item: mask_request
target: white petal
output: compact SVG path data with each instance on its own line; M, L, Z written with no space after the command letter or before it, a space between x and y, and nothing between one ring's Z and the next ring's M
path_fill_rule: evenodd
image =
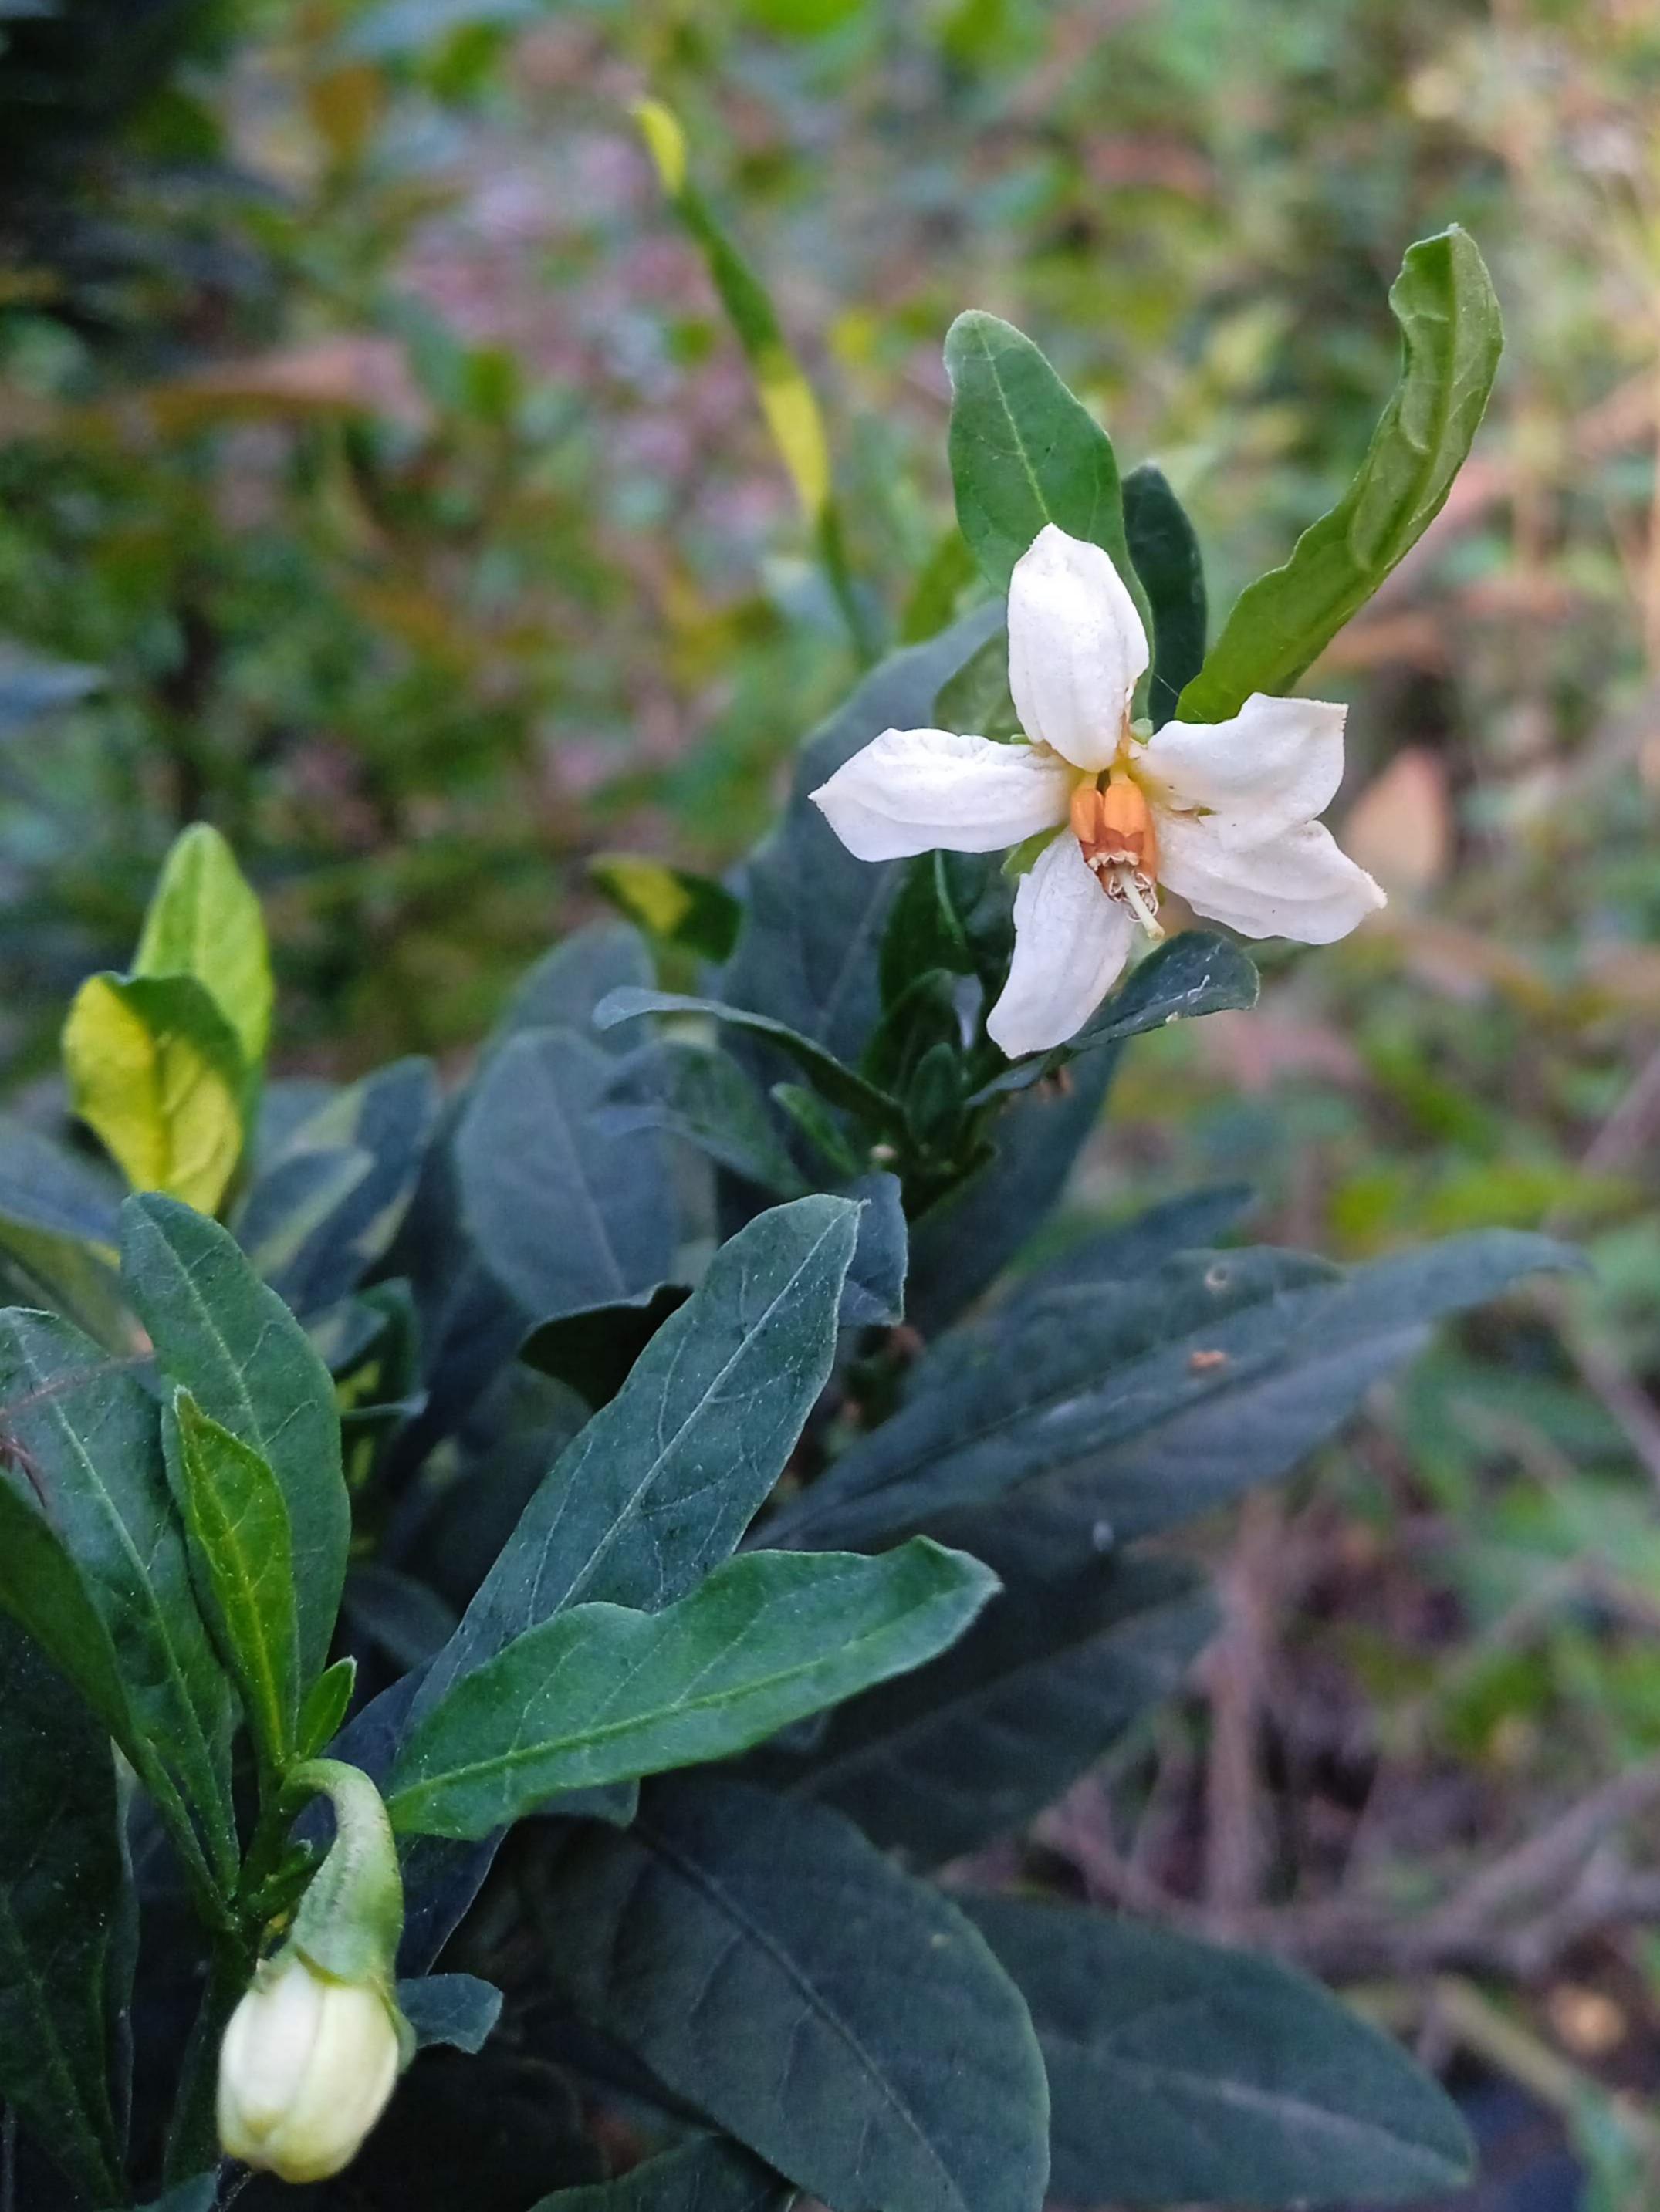
M1250 937L1281 936L1310 944L1329 943L1350 933L1365 915L1386 904L1384 894L1371 876L1344 854L1323 824L1304 822L1267 841L1243 848L1230 842L1215 817L1161 815L1158 823L1160 879L1201 915L1220 921Z
M1212 725L1169 722L1152 737L1138 755L1140 777L1151 795L1178 805L1210 809L1217 832L1239 846L1259 843L1322 813L1335 794L1342 777L1345 707L1314 701L1253 694L1233 719Z
M1076 839L1068 831L1047 848L1018 885L1014 902L1015 948L1007 981L986 1024L989 1036L1011 1059L1059 1044L1074 1034L1094 1012L1124 967L1137 925L1123 903L1108 896L1085 862Z
M1008 596L1009 678L1013 702L1025 733L1082 768L1097 771L1110 766L1119 749L1136 682L1148 664L1148 641L1133 600L1105 550L1049 525L1013 568Z
M860 860L882 861L937 849L978 853L1011 847L1066 818L1074 777L1062 763L1027 746L930 729L886 731L861 750L811 794L841 841Z

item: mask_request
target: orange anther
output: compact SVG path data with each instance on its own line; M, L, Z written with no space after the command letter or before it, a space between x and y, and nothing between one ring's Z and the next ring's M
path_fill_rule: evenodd
M1143 884L1152 884L1157 875L1157 842L1152 817L1145 796L1136 784L1126 776L1115 775L1104 793L1093 784L1081 785L1072 798L1070 820L1086 862L1102 875L1116 867L1128 867Z

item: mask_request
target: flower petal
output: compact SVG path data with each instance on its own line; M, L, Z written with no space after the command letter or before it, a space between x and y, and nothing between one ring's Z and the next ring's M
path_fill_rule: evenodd
M1246 846L1267 841L1297 823L1313 820L1332 801L1342 777L1345 707L1316 701L1253 694L1231 720L1211 725L1167 722L1137 754L1137 774L1152 797L1178 807L1201 806L1211 811L1215 829L1231 843Z
M1148 664L1147 638L1133 600L1105 550L1049 525L1017 563L1011 578L1008 599L1009 676L1012 699L1025 733L1081 768L1097 771L1110 766L1119 749L1136 682Z
M1062 1043L1084 1024L1122 971L1137 926L1125 904L1108 896L1085 862L1076 838L1066 832L1047 848L1019 884L1014 902L1015 948L1006 986L987 1020L988 1033L1010 1059Z
M979 853L1008 848L1065 819L1074 777L1063 763L1031 748L932 729L886 731L857 753L810 795L844 845L861 860L882 861L939 849Z
M1243 848L1230 842L1218 817L1161 814L1158 825L1160 880L1200 913L1253 938L1278 935L1310 944L1326 944L1349 933L1367 914L1385 905L1385 895L1370 875L1342 853L1324 825L1307 821L1263 842Z

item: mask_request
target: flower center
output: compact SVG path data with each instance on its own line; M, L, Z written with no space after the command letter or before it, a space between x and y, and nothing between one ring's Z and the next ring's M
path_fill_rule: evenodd
M1146 798L1126 769L1115 767L1104 790L1097 781L1082 781L1073 794L1069 819L1085 861L1107 894L1128 905L1152 939L1164 935L1157 919L1158 848L1155 830Z

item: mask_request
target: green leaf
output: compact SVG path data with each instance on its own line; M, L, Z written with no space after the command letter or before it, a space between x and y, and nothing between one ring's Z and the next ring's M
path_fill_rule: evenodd
M269 1042L274 992L265 925L258 898L242 875L229 847L218 831L204 823L183 830L168 853L147 912L131 972L137 976L192 976L205 988L238 1040L244 1068L257 1073L263 1066Z
M806 1187L750 1075L720 1047L664 1038L648 1053L624 1060L608 1091L600 1126L617 1134L640 1129L660 1129L682 1140L757 1188L784 1199L801 1194Z
M158 1365L167 1380L187 1389L202 1410L270 1465L285 1498L291 1528L301 1683L307 1686L325 1663L341 1594L350 1532L350 1507L342 1470L339 1423L331 1380L325 1366L283 1301L259 1279L228 1231L165 1197L132 1198L122 1210L123 1280L155 1347Z
M404 1218L435 1121L439 1103L432 1067L425 1060L406 1058L336 1093L293 1129L263 1164L232 1225L256 1270L299 1315L315 1315L350 1294L385 1255Z
M1005 740L1020 734L1019 717L1012 696L1006 630L1000 626L954 674L941 684L933 703L931 724L946 730Z
M607 1124L605 1101L616 1064L600 1047L570 1031L528 1029L511 1036L489 1056L466 1101L453 1145L463 1218L481 1259L527 1321L537 1322L632 1297L671 1276L675 1255L675 1211L667 1163L659 1141Z
M469 1973L453 1972L400 1979L397 1986L398 2005L416 2036L418 2049L441 2044L476 2056L496 2028L503 2005L502 1992L489 1982Z
M1130 558L1146 593L1152 617L1152 664L1147 696L1148 713L1156 728L1173 716L1184 686L1198 673L1205 657L1208 610L1201 550L1194 528L1161 471L1149 461L1129 472L1122 484L1124 526Z
M945 360L953 393L948 447L959 526L993 587L1006 591L1013 567L1048 524L1105 550L1147 624L1146 600L1127 547L1119 472L1110 437L1065 385L1036 345L1010 324L978 310L958 316L946 338Z
M940 537L914 582L899 623L898 641L902 646L922 642L937 635L953 620L965 591L978 581L977 563L959 528L953 523Z
M1105 1526L1122 1543L1201 1512L1284 1472L1347 1415L1371 1383L1419 1349L1429 1322L1493 1296L1529 1271L1577 1265L1571 1249L1541 1237L1493 1231L1344 1271L1310 1256L1270 1249L1182 1255L1131 1279L1043 1285L1012 1296L985 1319L940 1339L913 1370L900 1412L843 1455L798 1505L775 1517L772 1540L860 1545L885 1534L934 1524L940 1514L1002 1497L1019 1485L1042 1484L1041 1504L1072 1531Z
M854 1246L859 1208L845 1200L815 1195L763 1213L717 1252L696 1291L652 1337L618 1395L583 1428L542 1482L474 1599L453 1642L434 1663L413 1702L412 1720L420 1721L458 1679L494 1657L512 1638L585 1600L649 1609L673 1602L730 1553L777 1479L830 1370L842 1287Z
M540 2199L530 2212L784 2212L795 2193L792 2185L737 2144L714 2136L701 2136L646 2160L611 2181L562 2190Z
M1079 1154L1096 1126L1118 1058L1111 1048L1086 1056L1069 1073L1067 1085L1033 1086L1001 1108L990 1136L991 1158L976 1175L912 1224L908 1301L909 1319L926 1336L933 1334L976 1299L1035 1234L1055 1206Z
M30 1638L0 1614L0 2097L75 2185L98 2205L125 2203L122 2145L111 2075L117 2062L117 2025L131 1998L130 1895L121 1837L114 1764L108 1738L66 1680L48 1665Z
M280 1774L295 1752L300 1699L292 1534L286 1501L274 1473L261 1455L201 1411L187 1390L179 1389L164 1412L163 1437L169 1480L184 1522L198 1592L224 1660L237 1684L251 1730L268 1769Z
M559 942L524 975L515 988L485 1047L486 1056L513 1036L527 1030L569 1029L593 1042L592 1018L594 1008L610 991L625 984L649 985L655 971L649 949L638 930L620 921L591 924Z
M737 1754L794 1722L933 1656L959 1636L997 1585L980 1563L921 1538L879 1557L755 1552L721 1565L687 1596L652 1614L598 1603L575 1607L521 1635L451 1688L405 1737L386 1789L388 1810L396 1829L474 1840L525 1815L557 1792L603 1785Z
M62 1045L72 1109L98 1135L136 1189L162 1191L212 1213L234 1178L244 1146L247 1073L234 1033L201 982L186 976L129 978L106 973L88 978L76 994L65 1026Z
M1058 1567L1026 1553L1017 1516L1002 1508L952 1532L971 1544L1003 1586L966 1635L934 1662L841 1706L803 1753L784 1745L758 1753L756 1769L778 1787L846 1813L881 1848L903 1850L909 1864L930 1868L972 1852L1017 1829L1058 1797L1153 1705L1171 1695L1216 1626L1215 1609L1199 1577L1171 1560L1083 1554Z
M902 2212L1037 2212L1047 2173L1048 2100L1039 2053L1022 2003L978 1936L942 1894L908 1878L836 1814L717 1778L696 1774L648 1784L635 1826L622 1835L581 1831L549 1869L545 1967L593 2023L633 2051L660 2081L826 2204Z
M959 1902L1027 1996L1048 2069L1053 2108L1053 2191L1061 2203L1159 2206L1201 2199L1251 2208L1416 2200L1462 2187L1473 2172L1472 2144L1455 2106L1390 2039L1359 2019L1317 1984L1278 1964L1104 1915L1013 1898L960 1898Z
M296 1754L302 1759L318 1756L332 1742L344 1720L355 1689L357 1662L349 1655L330 1666L315 1680L301 1706L296 1729Z
M1124 982L1066 1044L1018 1061L971 1097L970 1107L982 1105L1000 1096L1019 1091L1084 1054L1178 1021L1222 1011L1249 1009L1257 1002L1261 979L1251 958L1231 940L1209 932L1188 930L1156 948L1134 969Z
M808 1037L772 1018L718 1000L626 986L611 994L596 1009L595 1025L604 1030L649 1013L703 1015L740 1030L777 1048L804 1070L822 1097L878 1128L895 1127L902 1116L897 1102Z
M1467 233L1455 226L1409 248L1389 295L1389 307L1402 331L1404 358L1400 380L1380 420L1359 471L1342 499L1300 537L1287 563L1257 580L1241 594L1198 675L1183 689L1178 711L1184 720L1214 723L1233 716L1250 695L1286 693L1416 542L1443 505L1481 423L1503 345L1499 306L1480 253Z
M720 883L645 855L604 852L591 858L587 871L600 890L629 918L654 937L718 963L730 957L741 924L742 910L737 900Z
M127 1365L112 1360L64 1322L15 1310L0 1316L0 1404L5 1405L7 1452L0 1467L0 1600L94 1705L164 1809L177 1821L185 1808L198 1825L209 1863L222 1878L235 1869L237 1854L229 1778L230 1692L197 1606L183 1540L168 1498L155 1407Z

